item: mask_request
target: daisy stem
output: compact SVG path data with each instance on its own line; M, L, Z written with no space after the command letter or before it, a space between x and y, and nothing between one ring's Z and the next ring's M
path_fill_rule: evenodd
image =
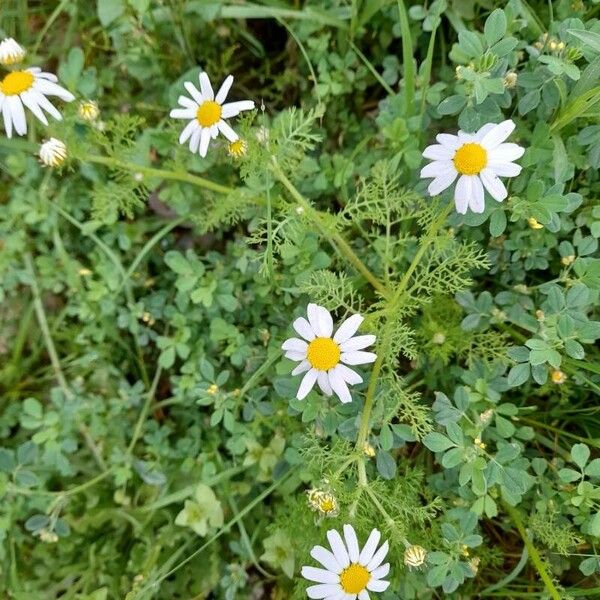
M341 254L361 273L382 296L389 297L389 292L386 287L382 284L354 252L348 242L338 233L333 230L324 223L321 214L304 198L282 170L275 157L272 157L272 166L274 174L313 222L322 234L331 244Z
M234 191L230 188L193 174L183 171L174 171L143 166L136 163L123 161L110 157L95 155L89 155L84 158L85 162L90 162L137 173L138 172L151 177L155 177L163 179L179 181L188 183L219 193L228 194Z
M537 571L552 599L556 600L560 600L561 597L545 567L537 549L531 540L525 528L520 514L518 510L510 505L505 501L503 505L509 516L517 528L528 551L530 559Z
M393 332L393 317L407 288L409 281L422 259L429 246L439 232L452 208L451 202L446 207L431 224L429 230L423 239L417 252L403 276L387 306L387 320L384 326L382 339L377 349L377 357L371 375L365 398L365 403L361 417L356 446L357 450L361 452L368 438L370 427L370 420L378 379L380 375L384 358L387 354L389 345L391 341ZM363 455L358 463L358 471L359 485L367 486L366 466Z

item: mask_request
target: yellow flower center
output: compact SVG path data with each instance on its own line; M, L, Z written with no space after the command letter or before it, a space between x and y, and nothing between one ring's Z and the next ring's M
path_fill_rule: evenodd
M344 591L345 592L351 594L357 594L364 590L371 577L369 571L364 567L356 563L352 563L350 566L343 570L340 576L340 583Z
M215 124L220 120L222 111L221 107L216 101L205 101L198 108L196 116L197 120L202 127L210 127Z
M5 76L0 83L0 91L7 96L17 95L31 88L34 82L34 75L28 71L13 71Z
M320 500L319 505L320 510L324 513L329 513L335 511L337 507L336 504L335 498L329 494L325 494Z
M487 163L487 152L482 146L477 143L467 143L460 147L455 153L453 160L455 166L458 172L463 175L475 175L481 172L485 167Z
M307 352L307 358L313 368L323 371L327 371L333 368L339 363L341 352L339 347L333 339L326 337L318 337L310 342Z

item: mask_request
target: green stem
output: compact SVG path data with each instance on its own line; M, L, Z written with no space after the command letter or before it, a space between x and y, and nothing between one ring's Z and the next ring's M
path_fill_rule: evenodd
M162 371L162 367L159 366L156 372L150 388L147 393L145 402L135 426L133 435L127 450L127 454L131 455L135 446L135 445L142 433L142 430L153 400L154 399Z
M443 225L452 208L451 202L432 223L415 256L394 292L393 296L387 306L387 318L383 332L382 340L377 349L377 358L374 364L365 398L365 403L361 417L357 439L356 447L358 451L362 451L369 434L370 426L370 417L373 406L377 384L392 335L393 316L405 292L411 277L420 263L423 256L436 236L439 230ZM362 454L361 459L358 463L358 471L359 483L365 486L367 482L365 460Z
M174 171L149 167L130 162L118 160L114 158L96 155L85 156L84 161L107 166L113 168L140 173L149 177L154 177L169 180L179 181L192 184L222 194L229 194L235 191L231 188L227 187L204 178L184 171Z
M518 530L528 551L530 558L552 599L555 600L561 600L561 597L545 567L538 551L526 531L519 512L516 508L511 506L507 502L503 502L503 506Z
M348 260L382 296L387 297L389 293L387 289L375 276L354 252L346 240L338 233L329 229L323 222L322 218L318 211L301 195L293 184L283 172L275 157L272 157L272 165L273 171L278 180L280 181L302 208L322 234L335 248L339 250L340 254Z

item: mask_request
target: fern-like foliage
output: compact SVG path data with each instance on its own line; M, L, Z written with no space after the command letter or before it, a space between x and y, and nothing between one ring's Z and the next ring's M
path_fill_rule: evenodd
M327 307L330 310L334 311L342 309L351 313L359 313L363 312L364 306L364 300L357 290L355 284L351 278L344 273L338 273L328 270L321 270L312 273L307 281L300 285L300 289L315 302Z

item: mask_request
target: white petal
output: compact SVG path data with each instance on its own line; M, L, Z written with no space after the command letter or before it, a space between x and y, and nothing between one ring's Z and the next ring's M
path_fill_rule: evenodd
M308 341L312 341L316 336L315 332L307 320L303 317L298 317L293 323L293 327L298 334Z
M340 326L337 330L333 338L335 342L341 345L353 336L356 332L360 326L364 319L360 314L355 314L346 319Z
M316 380L318 375L318 371L314 369L310 369L304 376L302 380L296 396L298 400L303 400L308 394L312 389Z
M441 133L436 136L436 141L441 145L455 151L461 146L461 142L459 140L457 136L449 134Z
M360 350L365 348L375 343L376 339L376 335L369 334L365 335L357 336L353 337L340 344L340 351L345 352L355 350Z
M521 166L512 162L497 162L493 160L489 160L487 166L487 168L494 172L495 176L508 177L515 177L519 175L522 170Z
M340 362L338 365L337 365L331 370L336 372L347 384L354 385L359 384L363 382L363 378L357 373Z
M200 127L195 119L188 123L182 131L179 137L179 144L183 144L190 138L194 131Z
M323 337L323 332L322 334L319 318L319 306L313 303L309 303L307 307L307 312L308 320L312 329L317 337Z
M291 350L299 352L306 352L308 345L306 341L296 338L288 338L282 345L282 350Z
M189 149L192 153L196 153L199 147L201 135L203 130L201 126L197 125L199 126L195 127L189 141Z
M210 129L204 127L201 132L199 151L200 156L203 158L206 156L211 138Z
M37 79L34 85L35 89L47 96L56 96L67 102L74 100L74 95L59 85L53 82L47 80L41 79Z
M307 371L311 368L311 366L308 360L303 360L300 364L295 367L291 374L294 376L303 373Z
M360 553L359 549L358 540L354 529L351 524L346 524L343 526L344 536L345 538L349 556L352 563L358 562Z
M302 566L301 573L304 578L310 581L321 583L339 583L339 576L335 573L328 570L313 567L309 566Z
M52 82L57 82L58 80L57 76L51 73L47 72L42 72L40 68L32 67L34 68L26 69L29 71L34 74L35 74L36 78L39 78L46 79Z
M238 136L232 128L222 119L218 122L217 126L219 130L230 142L235 142L238 138Z
M390 586L390 581L376 580L371 579L367 584L367 589L374 592L383 592Z
M452 185L458 174L455 168L446 172L441 173L430 183L428 187L428 191L431 196L435 196L439 194L446 189Z
M370 600L370 597L367 591L366 590L362 590L358 595L358 600Z
M318 377L317 381L320 388L323 393L327 396L331 396L333 392L329 379L328 373L324 371L318 371Z
M352 351L350 352L346 352L341 354L341 359L343 363L350 365L358 365L370 363L374 362L376 359L376 354L371 352L357 351Z
M458 214L466 214L472 192L471 176L462 175L458 180L455 190L454 197L456 207Z
M185 87L192 97L197 104L199 105L203 103L205 99L204 97L192 82L187 81L183 83Z
M37 103L35 94L32 94L30 90L22 93L20 97L23 103L43 124L47 126L48 124L46 117Z
M490 194L496 201L501 202L506 198L508 194L506 188L502 182L497 176L494 168L489 167L482 170L480 176L482 183Z
M428 159L435 160L446 161L451 160L456 150L439 144L428 146L423 152L423 156Z
M201 72L199 76L200 88L202 95L205 100L214 100L214 92L210 82L210 80L206 72Z
M372 579L381 579L387 576L390 570L390 565L389 563L385 563L376 569L371 573Z
M61 121L62 117L61 114L47 98L40 92L32 88L31 93L33 95L36 102L40 107L57 120Z
M332 529L327 531L327 537L331 547L336 560L343 568L349 567L350 561L349 556L341 536L337 531Z
M458 140L459 138L460 145L471 142L476 141L476 136L475 134L467 133L461 130L459 130L457 134Z
M324 567L328 570L339 574L343 570L344 566L339 563L332 552L321 546L317 545L311 550L310 555Z
M493 127L482 136L480 142L482 146L488 150L492 150L506 140L515 128L515 123L511 120L506 120L498 124Z
M479 214L483 213L485 208L484 194L484 190L482 182L479 176L472 176L471 187L472 185L472 194L470 198L469 205L473 212Z
M219 104L223 104L232 85L234 79L232 75L229 75L223 82L216 96L215 101Z
M327 337L331 337L333 330L333 320L331 315L329 311L323 307L319 306L317 308L317 317L319 324L320 331L322 336Z
M186 120L195 118L197 110L196 108L175 108L170 111L169 116L175 119L184 119Z
M237 116L241 112L254 109L255 107L255 102L248 100L240 101L228 103L222 106L222 118L229 118Z
M210 129L211 133L211 137L212 139L216 139L218 137L219 131L219 127L216 125L212 125Z
M487 123L481 127L474 135L474 139L479 142L480 142L483 137L495 127L496 127L496 123Z
M306 352L301 352L290 350L286 352L285 352L284 356L289 359L295 361L301 361L306 359Z
M198 103L191 99L185 96L181 95L178 98L178 104L185 108L194 108L197 110L198 107Z
M366 566L371 560L376 550L381 537L380 531L376 529L373 529L370 534L362 550L358 561L361 565Z
M22 102L19 96L9 96L8 100L12 116L13 125L15 130L18 135L24 135L27 131L27 124Z
M387 540L377 551L369 562L366 568L371 572L381 565L387 554L389 549L389 544Z
M346 383L342 377L339 371L333 369L328 372L329 381L331 386L333 390L339 398L342 403L349 403L352 401L352 397Z
M13 127L12 120L12 115L10 101L10 97L6 97L2 108L4 125L7 137L10 138L12 137L12 131Z
M428 178L432 177L435 178L443 174L451 172L456 172L455 164L451 161L435 161L425 166L421 169L420 176L422 178Z
M490 158L494 160L501 160L505 162L510 162L518 159L524 154L525 150L524 148L514 143L503 143L494 148Z
M308 587L306 591L309 598L318 600L323 599L338 592L340 588L339 584L321 584L317 585Z

